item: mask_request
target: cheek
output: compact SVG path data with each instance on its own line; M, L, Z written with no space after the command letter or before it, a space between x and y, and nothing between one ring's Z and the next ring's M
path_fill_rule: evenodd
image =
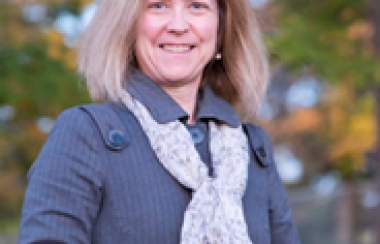
M155 40L158 34L160 29L156 21L152 18L147 17L143 17L139 20L138 24L137 33L137 42L139 42L141 41L154 43Z
M209 50L211 51L214 51L215 47L216 49L217 37L217 22L215 21L216 22L211 22L208 24L204 24L204 23L198 27L198 32L203 41L207 44L208 48L213 50Z
M204 41L214 41L216 42L217 37L218 21L216 18L206 18L208 19L204 19L197 22L196 27L198 33Z

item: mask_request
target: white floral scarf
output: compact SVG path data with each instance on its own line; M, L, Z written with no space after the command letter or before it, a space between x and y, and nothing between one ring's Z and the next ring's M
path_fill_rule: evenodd
M234 128L224 124L217 124L213 121L209 121L210 144L211 158L215 173L214 177L209 177L207 167L197 152L190 134L184 125L178 120L164 124L157 123L152 117L146 107L128 93L124 92L123 102L128 109L135 115L147 136L154 151L163 167L183 185L193 190L192 198L185 212L181 236L181 244L198 244L202 243L223 244L241 244L252 243L248 235L247 228L243 213L242 200L246 187L249 158L247 138L243 131L241 126Z

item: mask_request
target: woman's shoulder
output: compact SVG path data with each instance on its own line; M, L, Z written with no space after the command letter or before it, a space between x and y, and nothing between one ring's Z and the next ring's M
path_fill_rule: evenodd
M56 119L53 127L46 141L39 154L39 158L44 155L49 155L53 154L60 155L73 151L89 149L94 152L99 151L100 143L99 144L100 139L97 127L92 118L81 108L84 106L93 106L91 105L79 105L65 109Z
M269 136L265 130L260 126L256 124L252 123L243 123L243 126L247 133L248 133L251 135L249 136L254 135L254 137L258 137L257 139L265 146L269 148L272 148L272 145L271 140Z
M120 106L116 103L112 102L105 102L101 103L93 103L77 105L66 109L62 111L62 113L57 117L56 124L60 125L60 122L63 122L63 124L69 123L70 124L74 123L78 125L84 125L82 126L88 125L88 123L95 119L93 115L94 113L98 114L103 114L106 119L107 115L108 114L109 114L112 107L115 107Z
M103 122L103 124L110 119L106 112L108 107L107 103L91 104L87 104L79 105L65 109L56 119L53 127L41 151L42 155L46 151L52 152L53 151L71 151L75 149L88 150L88 149L94 152L101 150L104 146L101 131L99 127ZM97 115L93 114L97 113Z
M59 135L58 137L63 138L67 136L80 135L82 134L85 135L93 134L94 131L96 131L96 127L92 118L82 108L86 106L92 106L96 104L89 104L87 105L79 105L65 109L57 118L54 124L54 126L49 136L49 140L52 137L57 137L57 134Z
M53 176L54 178L66 177L67 174L62 174L62 172L71 172L70 176L76 172L95 172L92 175L100 176L103 168L104 168L102 148L104 147L96 125L93 120L81 107L85 105L80 105L66 109L58 116L50 133L28 173L28 179L42 179L51 180Z
M243 127L248 137L248 138L252 151L258 158L262 166L267 166L271 164L273 164L273 147L270 138L263 128L261 126L251 123L245 123L244 122Z
M113 102L105 102L103 103L95 103L85 104L79 105L65 109L57 118L52 131L54 134L54 130L72 130L79 133L84 134L92 132L93 133L97 131L103 129L101 128L107 125L111 127L119 126L118 122L120 121L120 113L124 113L128 111L122 108L120 104Z
M97 147L102 146L112 150L121 150L125 148L131 138L134 138L139 127L137 126L136 119L133 115L123 104L110 101L102 103L95 103L76 106L65 110L57 119L56 124L53 129L52 134L54 134L56 130L63 131L67 134L82 137L84 142L86 138L91 138L102 144Z

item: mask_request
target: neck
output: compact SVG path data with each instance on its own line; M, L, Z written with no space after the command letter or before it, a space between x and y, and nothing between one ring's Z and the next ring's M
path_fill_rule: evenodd
M191 83L183 86L177 87L162 87L162 89L166 91L181 107L189 115L188 124L195 124L196 122L196 104L199 85L199 84L195 83Z

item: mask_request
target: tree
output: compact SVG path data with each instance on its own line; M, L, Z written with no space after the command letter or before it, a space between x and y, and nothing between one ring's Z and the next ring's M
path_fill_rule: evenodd
M40 25L26 22L23 17L24 3L0 2L0 114L8 112L8 118L0 115L0 228L19 215L26 181L26 172L36 157L47 136L47 132L40 128L44 121L52 121L65 108L81 103L87 103L89 99L83 82L73 68L75 60L74 51L64 46L62 35L52 29L45 26L43 31ZM61 1L50 1L48 7L52 20L60 11L78 9L80 1L65 2Z
M380 91L379 85L380 77L380 2L375 0L324 0L320 1L306 0L274 0L272 7L277 14L276 27L269 30L268 40L274 63L280 63L295 74L307 73L324 81L329 88L329 94L316 109L318 121L322 121L316 131L311 130L300 135L309 135L306 140L296 139L303 151L310 141L322 142L317 150L318 155L311 153L317 160L310 159L306 163L324 164L328 171L332 168L339 170L344 180L349 181L356 179L358 174L366 166L364 154L376 144L376 126L378 131L378 158L376 163L380 163L380 120L375 124L376 115L375 110L376 103L380 106ZM355 213L352 209L354 200L348 186L347 197L338 202L338 212L343 213L338 216L338 222L340 226L340 239L345 243L351 242L353 221ZM377 103L374 95L374 90L378 91L378 95ZM376 240L380 243L380 236ZM310 151L311 147L305 150ZM378 113L380 118L380 108Z
M343 103L335 100L326 99L316 108L324 127L313 133L313 141L319 141L322 151L327 153L317 156L320 161L328 162L329 168L334 168L341 171L345 179L352 179L360 167L364 166L364 153L374 145L375 140L374 136L376 127L374 109L375 104L369 95L380 78L380 60L376 53L376 48L377 25L369 13L369 0L324 0L320 1L304 0L275 0L270 7L276 18L275 25L267 31L267 37L273 63L278 64L293 72L293 76L308 74L324 81L327 87L336 87L328 92L343 99ZM333 126L337 121L333 122L335 117L340 117L339 126ZM358 146L358 140L364 146ZM374 5L380 5L373 0ZM343 95L348 92L349 96ZM331 125L328 129L326 125Z

